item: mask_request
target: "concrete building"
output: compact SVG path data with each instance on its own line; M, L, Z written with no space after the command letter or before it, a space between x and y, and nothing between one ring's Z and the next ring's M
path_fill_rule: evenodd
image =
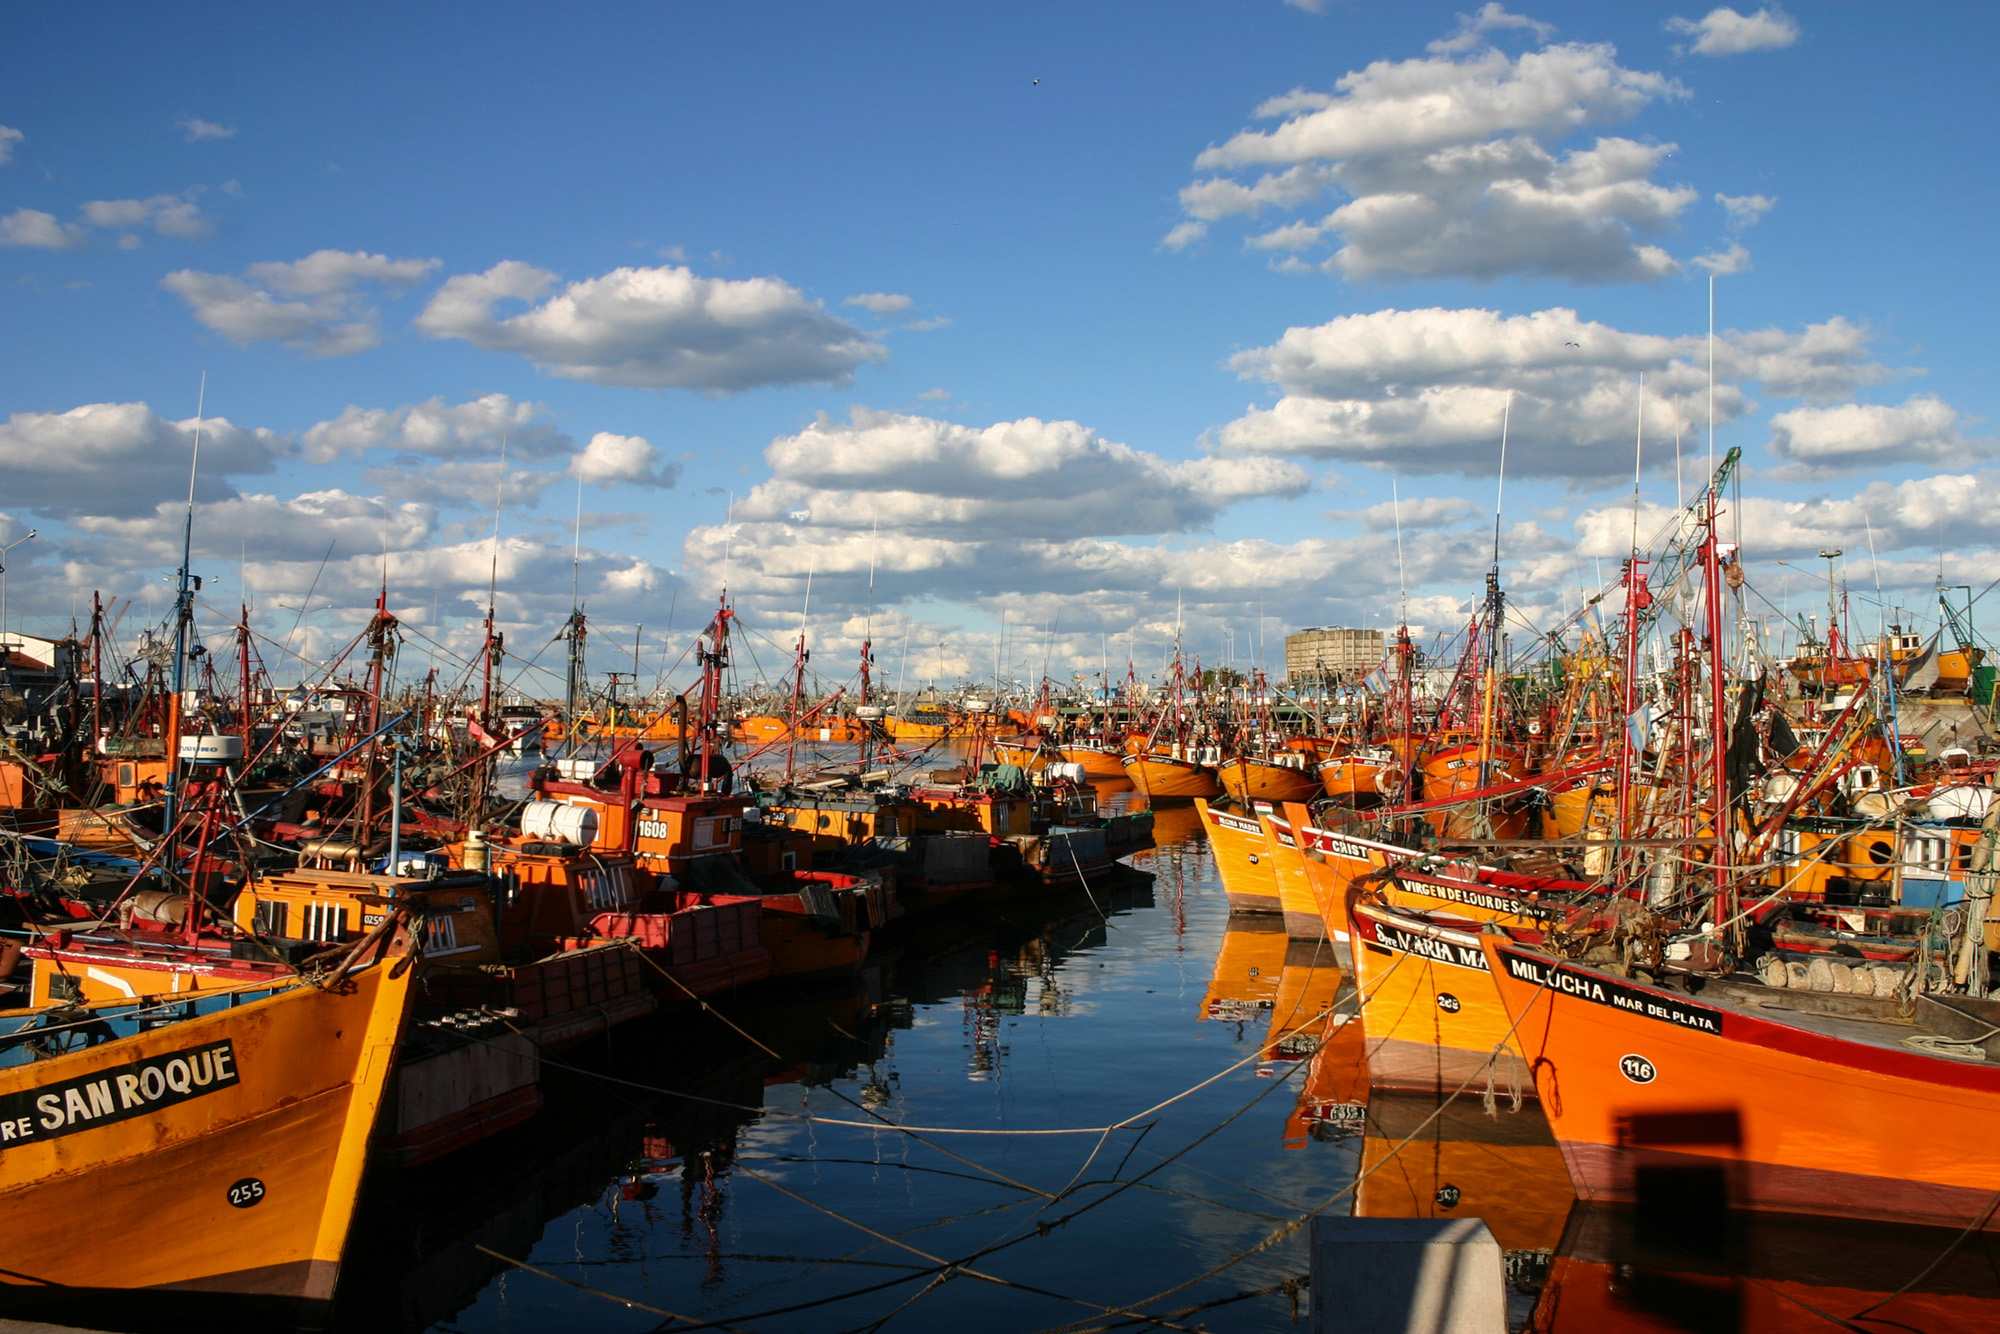
M1316 681L1325 673L1351 678L1355 673L1366 673L1381 665L1385 652L1385 636L1383 630L1330 627L1311 627L1287 636L1285 642L1286 680L1291 683Z

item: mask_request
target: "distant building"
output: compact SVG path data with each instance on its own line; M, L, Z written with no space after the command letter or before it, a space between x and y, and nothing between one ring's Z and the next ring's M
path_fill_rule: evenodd
M1312 682L1327 674L1351 679L1356 673L1366 673L1381 665L1385 654L1385 636L1382 630L1330 627L1312 627L1287 636L1285 642L1286 680L1295 683Z

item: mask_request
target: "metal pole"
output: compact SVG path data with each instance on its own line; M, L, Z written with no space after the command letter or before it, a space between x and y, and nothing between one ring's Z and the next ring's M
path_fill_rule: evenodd
M402 775L402 748L400 738L392 738L390 742L392 761L392 777L388 874L400 875L400 852Z

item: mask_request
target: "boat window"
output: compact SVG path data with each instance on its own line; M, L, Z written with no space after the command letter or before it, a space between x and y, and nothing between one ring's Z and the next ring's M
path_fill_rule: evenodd
M262 935L282 937L287 935L289 913L287 904L281 900L265 899L257 901L255 915L255 930Z
M425 951L434 954L455 950L458 946L455 931L455 918L448 916L429 918L425 925Z
M1892 845L1886 840L1877 839L1869 841L1867 848L1869 860L1878 866L1886 866L1891 862L1893 855Z

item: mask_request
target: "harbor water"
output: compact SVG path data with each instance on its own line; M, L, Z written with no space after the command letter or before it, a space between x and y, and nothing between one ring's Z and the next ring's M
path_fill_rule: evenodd
M1351 986L1328 948L1230 913L1193 811L1157 811L1158 849L1133 859L1135 874L1065 894L1014 895L902 925L853 985L805 989L774 982L707 1008L659 1014L548 1064L542 1112L531 1122L425 1170L373 1173L354 1230L335 1323L338 1329L473 1332L649 1329L1059 1331L1160 1327L1268 1332L1303 1328L1309 1215L1482 1217L1507 1253L1510 1326L1555 1329L1829 1328L1812 1310L1879 1299L1944 1252L1947 1259L1881 1313L1917 1329L2000 1327L2000 1285L1984 1239L1818 1224L1702 1232L1635 1242L1628 1223L1575 1210L1561 1158L1533 1101L1480 1086L1456 1098L1369 1093Z

